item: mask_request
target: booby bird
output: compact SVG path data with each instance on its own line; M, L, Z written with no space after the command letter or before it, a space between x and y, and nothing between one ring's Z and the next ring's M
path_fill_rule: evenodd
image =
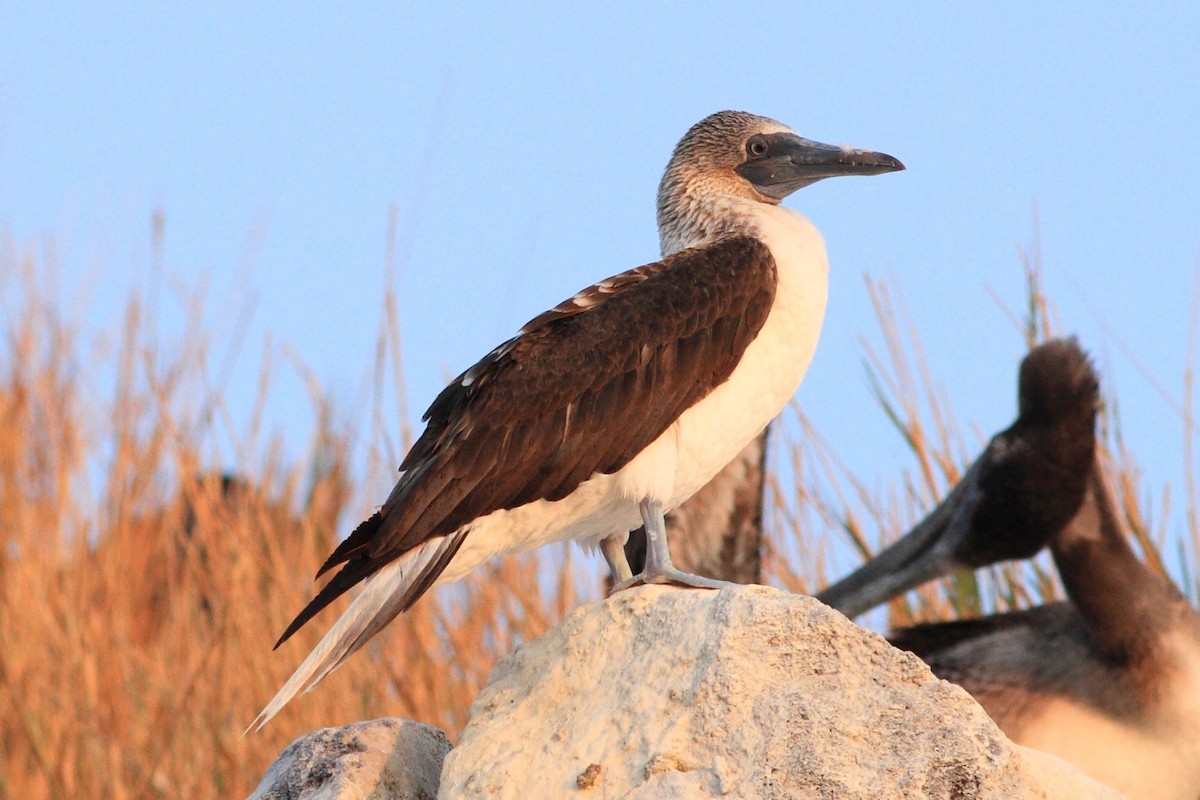
M695 124L675 147L658 189L657 213L662 259L603 280L538 316L450 383L423 415L427 427L400 465L402 475L383 506L339 545L316 574L341 569L286 629L276 646L337 597L362 581L363 590L261 713L255 724L260 728L299 690L312 687L433 585L456 580L491 557L570 539L602 550L619 589L640 583L672 582L704 588L721 584L674 569L665 538L664 515L703 486L779 413L796 390L815 350L827 297L827 261L822 237L805 217L779 205L791 193L825 177L873 175L904 169L900 162L887 154L814 143L777 121L742 112L722 111ZM621 548L630 530L644 524L649 534L645 570L633 577Z
M997 435L942 504L911 532L847 578L824 590L817 598L852 616L950 571L1031 557L1048 544L1069 600L977 619L922 624L892 632L889 641L925 660L937 676L965 687L1013 741L1060 756L1095 778L1139 800L1196 800L1200 795L1200 616L1174 586L1146 567L1130 547L1095 451L1095 421L1099 403L1098 379L1086 355L1073 339L1052 341L1032 350L1019 369L1019 417L1009 429Z

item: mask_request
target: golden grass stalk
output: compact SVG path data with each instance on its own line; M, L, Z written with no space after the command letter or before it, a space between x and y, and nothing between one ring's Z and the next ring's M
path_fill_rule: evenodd
M161 347L137 294L128 302L114 358L109 364L94 360L82 333L58 307L60 291L37 254L10 251L0 270L5 308L0 380L0 699L0 797L203 798L246 795L288 741L311 728L393 714L430 722L455 735L466 722L468 707L497 658L547 629L578 603L579 589L567 558L556 582L537 581L562 554L552 551L508 560L422 602L311 694L292 704L263 733L242 738L242 731L313 644L342 603L273 654L270 645L316 589L310 577L343 533L373 502L351 486L349 434L334 425L335 415L319 386L306 374L315 430L301 457L289 462L279 439L260 436L277 359L264 356L257 403L246 431L236 430L209 368L211 347L198 301L188 302L188 327L177 343ZM388 294L377 383L398 360L394 302ZM374 486L374 497L383 497L388 486ZM391 482L395 462L381 478Z

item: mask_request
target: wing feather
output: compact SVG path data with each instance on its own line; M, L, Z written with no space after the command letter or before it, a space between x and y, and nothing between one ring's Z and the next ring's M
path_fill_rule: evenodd
M383 507L336 548L317 575L343 563L342 569L297 618L282 640L345 590L426 541L453 533L480 516L540 499L560 500L595 473L615 473L662 433L676 418L728 377L764 323L775 296L775 263L763 242L741 236L680 253L601 282L538 317L447 386L424 414L427 428L401 463L402 476ZM406 603L411 604L444 570L451 554L430 564Z

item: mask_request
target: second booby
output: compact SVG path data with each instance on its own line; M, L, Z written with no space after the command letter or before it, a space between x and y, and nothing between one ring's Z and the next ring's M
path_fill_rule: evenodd
M1006 560L1026 559L1038 553L1075 515L1085 495L1095 451L1095 423L1099 405L1098 381L1086 356L1073 340L1056 340L1035 348L1023 359L1018 378L1018 418L1008 429L994 436L946 498L910 532L844 579L825 589L816 597L851 618L920 584L959 569L973 569Z
M777 121L742 112L724 111L709 116L691 128L676 146L659 186L657 208L662 260L604 279L536 318L445 387L424 415L427 427L401 464L401 477L382 507L338 546L317 574L340 569L284 632L281 643L330 602L360 582L363 590L261 713L256 723L261 728L296 692L314 685L435 584L456 580L491 557L570 539L602 549L619 587L653 581L712 587L713 582L674 569L665 538L664 515L702 487L781 411L797 388L815 350L827 298L827 261L822 237L806 218L779 205L793 191L830 176L879 174L904 169L891 155L811 142ZM649 538L645 570L633 577L621 548L629 531L644 524Z
M996 436L947 498L909 534L817 597L852 617L919 584L959 568L973 568L1032 556L1048 545L1069 600L981 618L923 624L891 632L889 641L925 660L936 675L966 688L1013 741L1057 755L1136 800L1196 800L1200 795L1200 616L1172 584L1148 568L1132 551L1095 452L1095 424L1099 401L1098 379L1088 359L1074 340L1056 340L1034 348L1022 363L1019 380L1019 416L1013 426Z

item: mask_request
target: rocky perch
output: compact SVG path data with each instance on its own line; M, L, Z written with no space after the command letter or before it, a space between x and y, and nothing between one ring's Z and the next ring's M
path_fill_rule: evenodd
M1012 744L964 690L935 678L924 664L813 599L759 586L710 591L644 586L580 608L561 624L500 662L473 706L470 723L442 766L438 798L643 798L828 798L832 800L911 798L986 798L1121 798L1059 759ZM363 785L353 797L419 797L423 795L377 793L380 787ZM339 797L313 792L281 797ZM255 795L267 796L269 774Z

